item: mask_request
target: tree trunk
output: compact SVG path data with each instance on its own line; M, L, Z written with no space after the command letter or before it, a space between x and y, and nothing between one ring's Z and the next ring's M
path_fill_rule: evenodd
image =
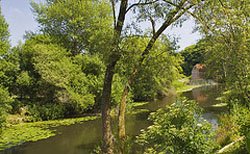
M111 103L110 105L111 97L112 81L113 79L115 66L120 57L119 52L116 51L118 50L113 50L111 55L110 56L110 62L107 66L105 76L103 88L102 99L102 131L103 136L102 141L103 139L102 153L107 154L113 154L114 152L114 148L113 137L111 127L111 115L110 117ZM121 37L121 33L123 28L126 15L126 11L128 3L128 0L121 0L120 9L117 22L116 24L115 9L115 4L113 0L111 0L112 10L113 8L114 24L114 28L115 32L114 39L114 49L118 49L117 48L120 42Z
M119 125L118 129L119 135L119 139L123 142L125 141L126 137L125 125L125 121L126 105L127 98L129 91L129 86L133 83L136 73L137 75L138 70L136 67L133 71L133 72L128 80L128 81L124 88L120 104L119 113Z
M118 130L119 134L119 138L121 142L121 148L122 150L124 146L124 142L126 138L125 124L125 120L126 104L127 98L129 91L129 87L132 83L133 82L136 75L140 66L148 53L153 46L158 36L154 35L150 41L149 42L147 46L142 54L140 59L139 61L139 65L135 66L132 73L129 78L127 83L124 88L120 104L119 113L119 125Z
M122 98L120 103L119 112L119 131L118 129L119 133L119 138L122 142L125 141L126 136L125 127L125 120L126 106L126 102L129 91L129 89L128 85L126 85L123 91Z
M114 147L112 131L111 126L111 118L110 114L111 106L110 100L111 102L111 96L112 82L114 74L114 69L117 61L115 60L114 60L107 66L106 71L104 82L102 97L102 135L103 133L102 141L103 139L102 152L104 154L113 154L114 152Z
M119 111L119 115L118 120L119 118L118 131L120 145L119 143L120 150L120 153L123 154L125 153L125 147L126 135L125 122L126 106L126 100L129 92L129 88L126 84L122 95L122 99L120 103Z

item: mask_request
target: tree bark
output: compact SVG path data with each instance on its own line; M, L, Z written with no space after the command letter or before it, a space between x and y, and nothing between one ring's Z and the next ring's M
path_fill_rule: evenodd
M129 89L127 85L126 85L123 91L122 98L120 103L119 112L119 126L118 124L119 131L118 129L119 133L119 139L122 141L120 142L124 142L126 137L125 126L125 121L126 105L126 100L128 95Z
M108 66L107 65L105 76L103 89L102 98L102 130L103 136L102 141L103 139L102 153L105 154L113 154L114 152L114 147L112 131L111 126L111 118L110 114L111 106L110 102L111 100L111 96L112 82L114 74L114 70L117 60L112 60Z
M126 153L125 152L125 146L126 136L125 125L126 127L125 123L126 105L126 100L128 95L129 89L127 85L126 85L123 92L122 97L122 99L120 103L119 111L119 115L118 119L119 119L118 124L118 128L119 144L120 142L119 146L120 150L119 152L122 154Z
M129 90L129 86L133 83L135 76L136 75L138 70L137 69L136 67L133 71L133 72L128 80L128 81L124 88L120 104L119 111L119 126L118 124L119 140L120 138L121 142L124 142L126 138L125 123L126 106L127 97L130 89Z
M102 140L103 141L102 148L102 153L105 154L113 154L114 152L114 145L112 132L111 125L111 117L110 113L111 107L111 96L112 84L114 73L114 71L116 64L120 57L118 50L116 50L120 42L120 38L121 34L124 24L128 2L128 0L122 0L120 6L120 11L118 17L117 23L116 24L115 8L115 4L113 0L111 0L112 10L113 10L114 22L114 30L115 34L114 35L114 43L113 45L114 47L109 58L109 62L106 68L102 96L102 102L101 100L102 108L102 135L103 133Z

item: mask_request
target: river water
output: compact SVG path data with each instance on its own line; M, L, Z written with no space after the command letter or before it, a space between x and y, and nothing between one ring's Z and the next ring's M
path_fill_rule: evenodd
M30 142L8 149L4 151L0 152L0 154L88 154L101 143L101 119L97 119L97 120L85 122L81 124L77 124L69 126L62 126L57 128L57 135L53 137L35 142ZM210 106L218 103L215 99L218 97L223 89L221 86L207 86L194 89L192 91L186 92L180 95L192 100L196 100L203 109L204 107L204 118L213 124L213 127L216 128L218 124L217 119L217 114L223 110L216 108L216 109ZM128 115L126 118L126 129L128 136L134 137L139 134L141 129L147 128L151 123L151 122L147 120L149 113L144 112L133 115ZM139 108L144 108L151 111L155 111L160 108L162 108L176 100L176 96L169 96L159 101L153 102Z

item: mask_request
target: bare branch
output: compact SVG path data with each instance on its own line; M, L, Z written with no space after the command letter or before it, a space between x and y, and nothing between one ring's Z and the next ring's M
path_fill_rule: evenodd
M177 20L185 13L191 8L195 5L193 4L189 5L188 7L184 8L183 9L182 7L183 11L175 16L172 20L172 22L176 21Z
M115 29L117 33L118 36L120 37L122 29L124 25L126 13L126 11L128 4L128 0L121 0L120 8L118 17L118 21L117 21Z
M155 29L155 22L151 16L149 16L150 23L151 21L153 35L155 35L156 30Z
M140 6L152 4L157 2L160 0L157 0L149 2L141 3L141 0L137 3L135 3L128 7L128 10L127 8L126 13L131 9L136 6Z
M182 0L177 6L174 10L171 11L167 19L166 20L156 32L155 35L153 35L147 46L142 54L142 58L143 57L141 60L143 61L145 57L149 52L153 46L158 37L162 34L164 30L168 27L174 22L182 16L185 12L186 11L184 11L178 15L178 13L180 10L180 8L183 8L184 4L188 1L186 0ZM190 5L190 6L184 9L185 10L191 9L190 8L194 5Z
M162 0L165 2L173 6L178 7L180 6L172 2L167 0Z

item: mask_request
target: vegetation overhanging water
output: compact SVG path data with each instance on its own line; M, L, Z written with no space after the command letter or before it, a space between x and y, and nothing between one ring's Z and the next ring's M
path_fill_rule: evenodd
M46 148L47 153L55 154L67 151L67 153L73 153L77 154L94 152L92 150L100 144L101 134L101 125L99 117L83 117L85 118L70 119L40 122L19 124L11 127L3 134L1 142L1 146L2 150L9 147L19 145L19 146L11 148L0 153L17 154L15 153L30 154L32 153L43 154ZM218 124L216 114L223 110L215 109L211 106L217 103L216 99L220 94L222 90L221 86L206 86L204 87L194 88L193 90L182 93L180 96L169 96L161 100L159 100L153 103L137 103L134 107L134 114L127 115L127 126L129 136L134 137L139 134L141 129L145 129L147 127L152 123L146 119L148 118L149 112L153 112L158 109L163 108L167 105L172 103L178 97L184 96L191 100L195 100L199 105L203 107L205 111L204 116L208 121L212 123L215 128ZM81 145L81 148L75 148Z

